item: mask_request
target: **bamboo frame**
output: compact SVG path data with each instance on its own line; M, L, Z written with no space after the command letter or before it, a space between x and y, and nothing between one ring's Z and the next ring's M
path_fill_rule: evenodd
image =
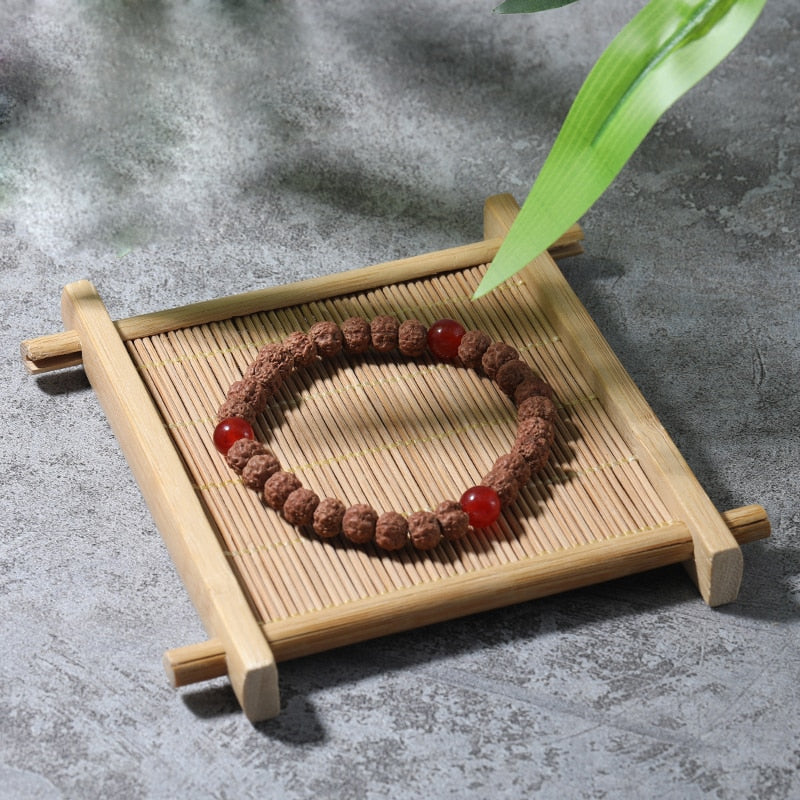
M23 361L33 374L82 362L211 639L165 652L164 667L173 685L179 686L227 673L244 712L253 721L276 715L280 706L276 662L409 628L530 599L672 563L689 562L704 599L712 606L733 600L738 589L742 562L739 544L769 535L769 523L760 505L718 514L647 404L567 284L551 257L580 251L581 230L575 226L553 249L530 264L508 301L536 319L558 351L536 353L569 384L588 380L601 406L582 410L571 420L591 451L608 437L598 413L608 415L651 483L618 488L637 469L622 456L615 474L599 476L586 497L564 485L550 467L527 501L541 508L541 538L527 539L527 523L509 521L493 542L474 540L466 548L426 559L386 561L329 549L314 567L327 574L347 557L353 589L304 581L305 564L318 560L324 552L302 539L289 543L277 528L270 547L278 560L271 567L256 539L249 547L247 497L199 487L194 460L206 458L174 425L166 426L174 402L184 403L195 420L214 402L214 385L233 380L249 358L236 342L257 335L251 325L294 325L295 308L336 314L340 298L352 295L352 303L365 303L368 288L381 308L398 286L419 282L424 295L431 276L451 275L449 287L468 285L476 267L491 260L519 208L509 195L487 199L483 242L322 278L113 322L91 284L83 280L64 288L61 311L68 332L22 342ZM170 399L147 366L172 374L170 353L161 353L162 341L176 348L173 360L188 363L199 376L186 398ZM225 338L216 367L192 354L197 332ZM378 368L375 401L387 405L411 400L415 394L389 395L380 384L399 380L396 368ZM608 505L606 522L587 524L608 493L631 492L631 509ZM332 405L344 412L341 380L333 374L322 379ZM356 430L370 468L383 469L369 452L369 434ZM487 448L499 446L494 427L486 424ZM225 540L228 519L244 538ZM396 575L382 587L370 570ZM326 467L318 469L320 482L338 481ZM568 431L563 422L558 447L564 457ZM498 307L478 304L474 310L476 319ZM587 528L611 526L598 541ZM439 458L435 444L427 445L424 458ZM459 391L449 375L441 385ZM294 607L292 592L308 598ZM323 437L323 431L309 430L309 437ZM643 510L633 507L643 492ZM344 479L358 482L357 472ZM349 394L346 403L361 402Z

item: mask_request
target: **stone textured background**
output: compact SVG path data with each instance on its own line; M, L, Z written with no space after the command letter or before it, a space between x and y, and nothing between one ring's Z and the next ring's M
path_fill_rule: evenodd
M88 382L79 368L33 379L18 361L20 340L60 330L59 296L63 284L88 276L117 318L359 266L479 239L484 197L506 190L523 200L579 87L600 52L642 3L606 0L521 18L491 15L492 2L179 2L96 0L34 3L6 0L0 7L0 334L4 378L0 574L0 795L4 798L405 798L636 797L795 798L800 796L800 554L798 540L800 316L798 179L800 174L800 8L795 0L770 0L759 22L737 51L666 114L613 185L584 219L587 253L561 267L720 509L762 502L775 525L772 539L746 547L744 583L737 603L711 611L677 567L281 665L282 715L254 728L243 718L225 681L177 692L167 687L160 664L162 650L205 637Z

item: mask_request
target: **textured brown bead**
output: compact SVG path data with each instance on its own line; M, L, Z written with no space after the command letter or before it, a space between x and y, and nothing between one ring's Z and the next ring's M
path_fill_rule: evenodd
M440 503L435 510L435 514L440 525L442 533L445 539L452 541L460 539L467 534L470 528L468 515L457 501L447 500Z
M264 500L267 505L276 510L281 510L287 498L292 492L301 487L301 482L294 473L280 471L270 476L264 484L262 495Z
M251 366L253 374L264 380L271 381L276 373L278 377L282 379L288 377L294 368L294 354L291 349L279 342L270 342L261 348Z
M536 396L544 396L552 399L553 393L552 387L544 380L534 375L526 379L515 388L513 399L518 407L529 397Z
M486 350L481 360L482 367L486 375L491 379L495 379L498 370L504 363L518 358L519 354L514 348L502 342L493 342Z
M531 467L521 453L512 453L501 456L497 459L489 473L482 479L481 484L493 488L497 493L503 506L507 506L516 500L520 489L531 479Z
M398 348L403 355L409 357L418 357L423 355L427 347L427 327L417 319L409 319L401 323L398 330Z
M307 367L315 361L317 354L317 350L316 345L309 335L301 331L297 331L290 334L284 339L283 344L293 355L295 367Z
M548 397L541 395L531 395L521 402L518 408L517 420L520 422L533 417L538 417L547 420L551 422L555 422L558 413L554 402Z
M513 396L516 389L524 380L534 377L534 372L528 364L520 359L512 359L502 364L498 369L494 379L500 389L508 396Z
M409 535L414 547L420 550L429 550L435 548L440 542L442 538L442 531L441 526L435 514L427 511L418 511L409 515L408 520Z
M246 420L252 424L258 414L257 409L250 403L237 397L225 399L225 401L218 410L217 415L217 419L222 420L231 417L238 417Z
M537 472L543 469L549 459L550 453L550 448L544 440L538 439L518 439L515 443L512 449L512 454L521 454L529 464L533 472Z
M527 462L533 471L538 471L543 468L549 457L550 449L554 439L554 427L552 423L542 418L535 417L524 420L519 424L516 439L510 453L521 455Z
M325 358L330 358L336 356L341 352L343 345L343 335L339 326L332 322L328 321L320 321L311 326L308 334L315 344L319 355Z
M390 551L398 550L405 546L408 540L408 522L404 516L394 511L389 511L380 515L377 520L375 530L375 542L377 546Z
M482 359L486 351L492 342L491 338L484 332L479 330L470 330L465 333L462 338L458 350L458 358L463 365L474 370L482 370Z
M228 450L225 457L228 464L235 471L240 474L246 465L249 459L254 456L266 453L267 449L262 443L256 440L243 438L236 441Z
M528 437L533 438L540 438L545 440L550 447L555 439L555 428L552 422L540 417L532 417L519 422L517 428L516 438Z
M268 399L268 395L259 382L252 378L248 379L244 378L233 383L227 393L225 402L223 406L227 409L244 408L248 409L250 414L253 418L264 411ZM241 416L237 414L226 414L226 416ZM220 414L224 413L220 408Z
M370 326L370 335L373 348L378 352L384 354L388 353L397 348L398 340L399 323L397 319L388 315L379 315L372 319Z
M344 346L347 351L354 354L362 354L368 351L371 345L370 324L367 320L360 317L351 317L342 322L341 327L344 342Z
M339 500L335 498L322 498L314 511L312 523L315 533L322 538L332 538L336 536L341 532L342 526L342 521L346 508L344 504Z
M374 537L378 514L373 508L366 504L356 504L346 509L342 523L342 531L345 537L354 543L363 544L370 542Z
M320 501L319 497L311 490L306 488L300 487L291 492L286 499L282 509L282 513L287 522L294 525L310 525L313 520L314 513Z
M256 358L245 373L245 379L255 380L263 389L270 396L276 393L285 379L290 374L294 367L294 356L292 350L280 343L269 343L260 349Z
M264 395L264 390L254 379L242 379L234 382L230 387L226 395L227 399L240 399L257 406L261 401Z
M249 488L262 492L264 485L269 477L280 471L280 463L273 453L267 451L263 453L255 455L248 460L241 473L243 483Z

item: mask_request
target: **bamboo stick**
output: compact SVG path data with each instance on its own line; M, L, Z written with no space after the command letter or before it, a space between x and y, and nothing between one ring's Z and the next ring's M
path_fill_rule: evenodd
M289 306L312 299L324 299L370 288L409 280L489 262L493 259L502 241L499 236L470 244L293 283L244 293L122 319L114 322L121 340L126 341L176 329ZM21 355L24 365L31 374L38 374L81 364L80 341L74 330L24 340L21 344ZM561 258L582 253L583 231L576 223L553 246L554 257Z
M257 622L220 549L214 532L187 476L182 461L163 426L163 421L116 331L115 327L95 289L87 280L66 285L62 297L62 313L65 323L77 331L83 345L84 367L181 576L207 631L224 643L231 684L246 715L254 722L276 715L280 708L275 660Z
M686 563L708 605L715 606L733 601L737 595L743 568L741 551L681 454L669 437L656 416L549 255L543 252L519 274L526 278L527 304L539 308L561 338L581 371L590 376L592 384L611 420L623 435L652 483L668 506L673 517L684 520L691 530L695 544L693 561ZM513 197L506 194L488 198L485 208L485 230L495 236L510 228L519 209Z
M651 569L683 562L692 557L693 540L685 524L675 523L661 530L641 537L631 536L615 542L596 542L565 552L544 554L528 561L506 564L489 571L468 573L421 591L417 588L355 602L343 608L327 610L312 617L263 624L264 633L278 662L417 627L456 618L478 611L538 598ZM175 688L224 676L227 670L225 648L218 639L167 650L162 661L171 686ZM721 516L739 545L767 538L771 533L766 511L759 505L750 505L724 512ZM409 611L401 615L378 612L400 601L400 594ZM613 556L597 555L601 550Z

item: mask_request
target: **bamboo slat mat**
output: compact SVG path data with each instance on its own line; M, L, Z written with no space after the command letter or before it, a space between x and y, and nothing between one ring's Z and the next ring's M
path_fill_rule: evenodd
M198 495L217 530L221 545L260 623L270 623L413 587L439 584L452 576L473 573L606 539L640 536L675 523L593 391L589 376L584 375L521 279L476 304L469 299L486 265L357 293L133 339L126 344L186 465ZM212 446L215 413L231 383L239 378L260 347L325 319L339 322L355 314L369 318L382 313L429 322L451 316L513 346L554 388L559 413L553 456L494 527L425 553L409 548L395 554L339 541L323 541L286 523L237 478ZM490 381L471 371L430 361L407 361L397 357L343 356L319 363L289 380L256 423L257 434L302 481L321 496L337 496L347 504L369 501L378 511L395 510L405 514L431 508L478 482L497 457L510 449L516 426L515 408Z

